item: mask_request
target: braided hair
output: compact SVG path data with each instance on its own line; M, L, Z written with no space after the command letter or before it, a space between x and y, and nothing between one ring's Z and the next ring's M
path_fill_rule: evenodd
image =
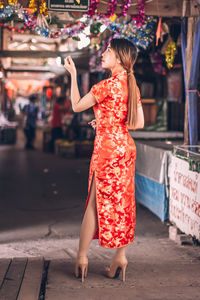
M116 55L119 59L122 66L127 72L128 80L128 112L127 123L130 127L134 126L137 120L137 86L136 81L133 70L133 65L135 64L137 57L137 49L131 42L126 39L119 38L121 39L112 39L110 43L110 47L115 51Z

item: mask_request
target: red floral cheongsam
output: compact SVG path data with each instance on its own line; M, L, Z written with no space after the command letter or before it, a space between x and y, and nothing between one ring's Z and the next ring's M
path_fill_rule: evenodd
M96 120L96 135L94 143L94 149L90 164L88 194L86 208L88 202L90 189L94 172L95 172L96 194L96 200L98 223L98 230L94 237L99 239L99 244L104 247L109 248L119 248L133 242L135 227L135 171L136 149L135 144L129 133L126 125L127 117L127 108L128 94L127 75L126 71L121 71L114 74L109 78L100 82L92 87L90 93L96 98L97 104L93 106ZM141 103L138 89L138 107Z

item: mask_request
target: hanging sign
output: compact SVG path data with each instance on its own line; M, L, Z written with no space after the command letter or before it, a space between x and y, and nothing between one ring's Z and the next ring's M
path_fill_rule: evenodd
M78 11L82 12L84 11L88 11L89 7L89 0L48 0L48 9L51 10L64 12L65 11Z
M172 161L170 169L170 193L169 210L170 220L183 232L190 235L195 236L200 241L200 173L194 172L189 170L189 163L186 161L176 157L172 155Z

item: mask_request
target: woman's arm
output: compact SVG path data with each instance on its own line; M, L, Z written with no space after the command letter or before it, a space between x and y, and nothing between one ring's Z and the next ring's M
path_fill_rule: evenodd
M137 119L136 123L134 127L129 127L128 125L128 129L130 130L134 130L141 129L144 127L144 115L142 105L139 105L137 111Z
M83 98L80 98L80 95L77 82L77 73L76 68L73 61L69 55L67 58L66 56L65 64L64 66L71 76L71 94L72 108L74 112L80 112L88 109L97 103L95 97L90 93L86 94Z

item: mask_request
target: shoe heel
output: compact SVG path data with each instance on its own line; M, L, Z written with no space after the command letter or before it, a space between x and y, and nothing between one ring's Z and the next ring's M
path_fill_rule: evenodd
M81 281L84 282L84 279L87 275L88 265L88 261L87 257L83 257L82 256L78 257L76 262L75 269L75 275L78 279L78 277L81 278Z
M127 264L125 265L123 265L122 268L122 281L125 282L125 276Z
M82 265L81 268L82 278L82 282L84 282L84 279L87 275L87 265Z

